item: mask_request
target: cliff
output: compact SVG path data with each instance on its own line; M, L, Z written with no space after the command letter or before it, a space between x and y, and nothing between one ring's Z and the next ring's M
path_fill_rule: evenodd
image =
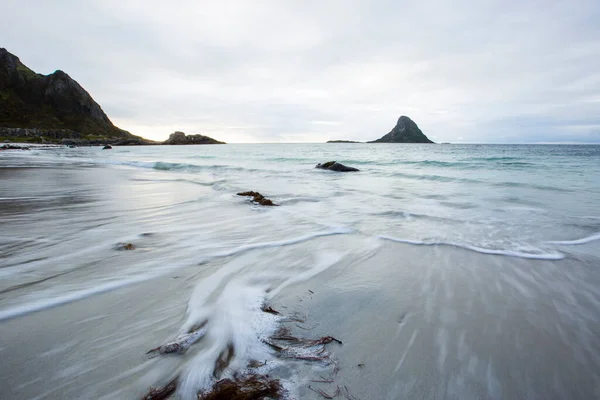
M22 63L17 56L13 55L4 48L0 48L0 139L27 141L40 141L61 143L72 142L80 142L86 144L108 142L122 142L128 144L143 144L151 142L131 134L113 125L98 103L94 101L90 94L66 73L58 70L48 75L37 74Z
M406 116L400 116L396 125L390 132L379 139L368 143L434 143L424 135L415 122Z

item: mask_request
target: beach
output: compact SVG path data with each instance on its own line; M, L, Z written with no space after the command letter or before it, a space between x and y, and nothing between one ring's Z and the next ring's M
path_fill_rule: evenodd
M93 148L57 148L0 154L0 311L1 399L44 398L141 398L151 389L179 377L177 396L188 400L215 383L214 366L223 350L232 343L236 353L221 375L226 378L247 370L250 360L264 362L261 371L279 379L291 398L322 399L320 392L360 399L487 399L516 398L531 399L594 398L600 396L600 194L600 146L389 145L345 144L115 147L111 152ZM327 344L328 363L281 358L265 342L283 325L296 337L317 338L331 336L343 342ZM150 350L204 324L207 332L183 354L145 354ZM348 173L316 170L315 165L332 159L361 170ZM235 193L257 190L280 206L262 207ZM266 304L280 314L264 312ZM129 242L134 250L119 250Z

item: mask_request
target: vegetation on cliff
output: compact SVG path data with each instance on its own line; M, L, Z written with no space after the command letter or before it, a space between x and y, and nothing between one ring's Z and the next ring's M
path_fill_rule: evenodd
M67 141L78 142L103 142L108 141L117 142L122 141L126 144L139 144L150 142L114 126L102 109L93 99L90 94L66 73L58 70L48 75L37 74L22 63L17 56L13 55L4 48L0 48L0 139L18 141L63 143Z

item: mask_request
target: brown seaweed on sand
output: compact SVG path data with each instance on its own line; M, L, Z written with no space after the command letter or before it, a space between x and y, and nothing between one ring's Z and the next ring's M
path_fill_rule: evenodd
M177 388L178 380L178 376L164 386L159 388L151 388L149 392L141 400L163 400L167 399L174 394Z
M241 192L236 194L239 196L248 196L253 197L253 201L261 205L266 206L277 206L279 205L275 204L269 199L265 197L261 194L258 192L250 191L246 191L248 192Z
M333 399L341 394L339 386L337 387L336 391L332 394L330 395L323 391L324 390L312 388L311 386L308 386L309 389L327 399Z
M283 396L284 391L278 379L274 379L261 375L249 375L235 380L229 379L223 379L215 383L211 390L198 394L198 400L252 400L275 399L279 399Z
M322 362L328 364L334 362L331 358L331 354L326 350L325 345L334 341L342 345L341 341L331 336L325 336L314 340L297 338L291 335L289 328L282 327L272 336L267 340L263 340L263 342L277 352L277 356L281 358L299 360L311 362ZM288 346L284 346L274 343L274 341L284 341L288 343Z
M128 251L133 250L135 250L135 246L131 243L119 243L113 248L116 250L120 250L120 251L124 250Z
M213 376L217 379L221 377L222 373L229 365L233 359L235 355L235 349L234 344L230 342L226 348L226 349L221 352L215 363L215 366L213 372Z
M179 336L174 340L172 341L150 350L145 354L167 354L174 353L181 354L185 353L190 346L203 337L206 332L205 328L207 321L206 321L194 327L193 330L185 334Z
M262 311L268 313L274 314L275 315L279 315L280 313L280 312L275 310L270 306L265 305L267 304L263 304L263 305L261 308Z

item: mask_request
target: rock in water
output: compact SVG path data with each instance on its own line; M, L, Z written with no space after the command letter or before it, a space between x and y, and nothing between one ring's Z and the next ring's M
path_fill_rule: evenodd
M105 145L103 148L103 150L112 149L112 146L108 145Z
M30 150L30 148L28 147L19 146L10 144L6 144L2 146L1 145L0 150Z
M416 123L406 116L400 116L396 125L389 133L378 139L368 143L433 143L418 127Z
M183 132L178 131L171 134L167 140L161 143L167 145L183 145L206 144L226 144L207 136L196 134L198 135L187 135Z
M349 167L335 161L329 161L329 162L317 164L316 168L329 170L333 171L344 172L350 172L359 171L359 169L351 167Z

